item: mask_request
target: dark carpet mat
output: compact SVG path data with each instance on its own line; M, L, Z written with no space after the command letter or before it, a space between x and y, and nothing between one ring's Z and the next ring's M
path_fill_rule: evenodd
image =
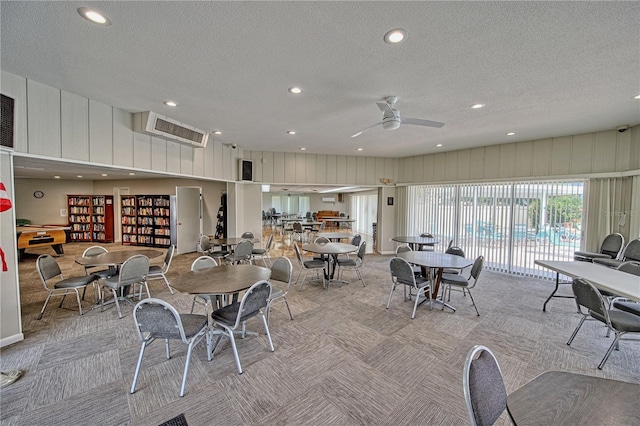
M188 426L188 424L184 415L185 414L180 414L180 415L165 422L159 425L160 426Z

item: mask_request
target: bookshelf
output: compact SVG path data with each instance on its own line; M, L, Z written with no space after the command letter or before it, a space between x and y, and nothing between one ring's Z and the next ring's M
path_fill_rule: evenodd
M170 221L171 203L169 195L128 195L122 197L121 203L122 209L121 215L122 219L122 244L138 245L158 247L169 247L171 244L171 225Z
M137 236L137 208L136 197L134 196L124 195L126 196L121 196L121 214L122 236L122 244L126 245L128 244L137 245L138 241Z
M113 226L113 197L104 195L67 195L68 208L69 240L73 242L113 242L114 237Z

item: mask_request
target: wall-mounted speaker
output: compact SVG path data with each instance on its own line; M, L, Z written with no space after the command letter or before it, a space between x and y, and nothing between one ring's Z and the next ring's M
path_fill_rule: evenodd
M9 148L14 148L14 99L2 94L1 97L1 107L0 118L1 122L0 137L0 142L1 146Z
M239 172L239 181L253 181L253 161L249 160L240 159L238 168Z

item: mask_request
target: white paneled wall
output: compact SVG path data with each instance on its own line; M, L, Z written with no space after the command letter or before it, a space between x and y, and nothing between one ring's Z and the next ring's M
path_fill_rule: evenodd
M462 182L475 181L503 180L523 178L541 178L577 176L582 177L602 173L614 174L637 171L640 167L640 126L636 126L623 133L613 130L539 140L488 146L436 154L403 158L399 160L400 174L400 183Z
M380 185L380 179L387 178L397 183L465 182L483 180L502 180L516 178L582 177L599 173L620 173L640 169L640 125L622 133L612 130L586 134L489 146L399 159L321 154L243 151L211 139L206 148L195 148L132 131L132 118L129 112L2 71L0 80L2 92L16 99L16 152L169 173L192 177L236 181L239 157L254 161L254 182L275 183L346 185Z
M62 157L82 161L89 161L89 99L63 91L61 91L61 128L62 142Z
M261 151L245 151L242 158L254 161L254 181L268 183L320 184L337 185L366 185L373 186L380 185L380 179L388 178L398 182L398 159L373 157L343 156L320 154L288 153Z
M67 160L170 173L192 177L235 181L237 177L237 161L242 155L242 150L231 148L211 139L206 148L196 148L145 134L133 132L131 113L109 105L55 88L3 71L0 80L2 93L16 99L15 134L15 152Z

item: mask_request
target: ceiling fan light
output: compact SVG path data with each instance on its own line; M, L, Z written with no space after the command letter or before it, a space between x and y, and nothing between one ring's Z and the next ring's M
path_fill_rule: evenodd
M394 119L391 119L383 121L382 125L385 130L395 130L399 128L401 123L400 120Z

